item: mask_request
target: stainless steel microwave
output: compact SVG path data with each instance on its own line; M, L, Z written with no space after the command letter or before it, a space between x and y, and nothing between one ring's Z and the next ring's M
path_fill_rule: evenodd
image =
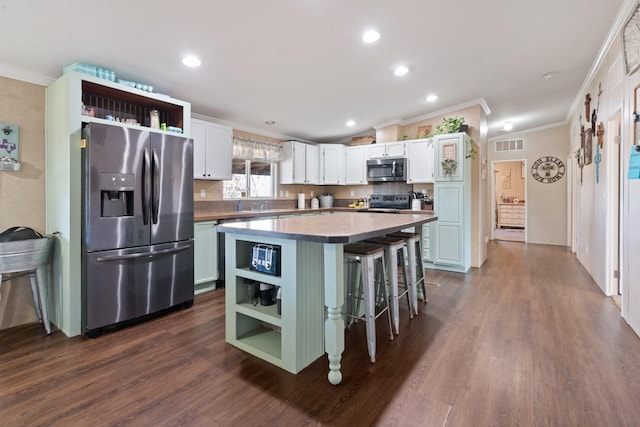
M367 178L368 182L406 181L406 158L388 158L371 159L367 161Z

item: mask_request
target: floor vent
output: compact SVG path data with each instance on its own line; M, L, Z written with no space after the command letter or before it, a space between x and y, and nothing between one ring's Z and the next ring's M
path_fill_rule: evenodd
M524 139L514 139L512 140L505 140L495 141L495 152L508 151L522 151L524 148Z

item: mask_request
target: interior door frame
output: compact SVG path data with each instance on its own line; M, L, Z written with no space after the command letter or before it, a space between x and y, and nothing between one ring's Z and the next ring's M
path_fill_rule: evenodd
M528 205L527 207L528 199L528 167L526 158L521 158L517 159L491 160L491 219L491 240L495 240L495 235L497 215L497 201L496 176L495 164L499 163L514 162L522 162L522 175L524 178L525 221L524 236L524 243L528 242Z

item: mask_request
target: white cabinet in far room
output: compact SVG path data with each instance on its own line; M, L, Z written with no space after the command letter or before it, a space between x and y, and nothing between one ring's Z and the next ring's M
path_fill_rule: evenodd
M320 172L319 183L327 185L343 185L345 182L345 167L344 163L345 159L344 152L345 146L340 144L322 144L319 146L320 152Z
M283 157L279 164L280 184L318 184L319 180L319 147L315 145L294 141L287 141L283 143Z
M216 227L216 221L203 221L194 223L194 273L195 293L197 294L215 288L215 281L219 279L218 262L218 239Z
M433 139L428 139L421 139L405 141L407 153L408 170L407 183L434 183L434 156Z
M345 148L345 162L344 166L345 170L345 184L352 185L367 184L366 166L367 152L368 145L361 145L359 146L349 146Z
M368 155L367 159L381 158L386 157L405 157L406 153L405 148L405 141L395 142L383 143L367 145L368 149Z
M194 179L211 180L226 180L231 179L232 174L231 170L232 160L232 130L230 127L207 121L198 119L192 119L191 126L191 135L194 141L193 146L194 162L193 160Z

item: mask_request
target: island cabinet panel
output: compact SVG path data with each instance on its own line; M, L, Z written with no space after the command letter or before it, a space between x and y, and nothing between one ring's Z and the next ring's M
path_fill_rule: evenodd
M225 247L227 259L226 280L226 341L238 348L293 373L297 373L324 354L324 324L322 256L322 243L265 237L249 237L228 233L225 240ZM280 275L269 274L250 269L252 247L259 244L270 245L280 249ZM251 300L246 290L246 284L251 281L273 285L281 288L281 314L278 314L277 304L263 306Z

